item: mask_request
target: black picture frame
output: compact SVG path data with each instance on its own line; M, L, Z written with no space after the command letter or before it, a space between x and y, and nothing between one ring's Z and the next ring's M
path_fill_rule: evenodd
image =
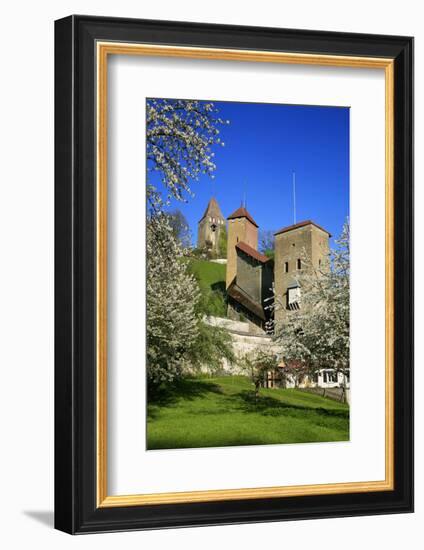
M409 37L372 35L285 29L234 26L82 16L74 15L55 21L55 528L72 534L141 529L257 522L408 512L413 511L413 39ZM292 52L342 56L385 57L393 59L395 64L394 99L394 241L395 264L394 311L395 315L394 352L394 491L388 491L190 503L98 508L96 502L96 161L95 44L98 40Z

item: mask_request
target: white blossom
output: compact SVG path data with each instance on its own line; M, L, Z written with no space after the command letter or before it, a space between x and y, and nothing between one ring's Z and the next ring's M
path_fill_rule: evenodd
M318 270L304 253L305 268L299 273L298 280L301 290L301 298L300 309L288 312L288 321L283 324L275 323L274 338L280 344L284 361L289 366L305 370L312 374L323 368L330 368L337 372L346 374L349 368L350 350L350 304L349 281L350 276L349 239L349 225L347 221L344 225L341 237L336 241L337 247L331 251L327 259ZM274 309L284 307L279 296L275 296Z
M196 339L198 335L198 319L196 315L196 307L200 296L197 284L193 276L188 273L185 262L183 261L181 248L164 214L157 214L148 221L147 228L147 369L149 381L156 383L169 381L182 374L187 353L191 345Z
M202 360L202 353L206 350L210 357L221 347L226 351L229 345L218 332L204 336L204 328L198 310L200 294L197 282L187 269L187 265L183 258L184 250L171 229L165 210L172 199L185 200L185 194L192 196L190 184L204 174L211 176L216 167L212 160L212 146L218 143L218 125L226 123L216 116L217 110L212 103L188 100L149 99L146 106L147 196L149 208L147 224L147 372L149 382L153 384L168 382L199 366ZM159 172L167 194L163 197L149 177L152 172Z
M212 160L213 156L212 145L220 143L218 126L229 123L217 116L217 110L213 104L194 100L148 99L146 107L147 170L161 173L162 182L169 192L166 200L173 198L183 201L186 193L191 197L190 181L198 180L201 174L211 175L217 167Z

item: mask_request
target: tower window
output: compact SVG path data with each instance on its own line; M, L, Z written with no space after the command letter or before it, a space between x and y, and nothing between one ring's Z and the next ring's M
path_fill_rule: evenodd
M237 242L239 242L239 237L237 237Z
M287 309L292 310L299 310L300 308L300 287L293 287L293 286L287 289Z
M288 273L289 269L289 264L290 263L286 262L284 264L284 272L287 273Z
M321 268L322 261L323 260L319 259L319 268Z
M297 269L300 270L302 269L301 260L302 259L297 259Z

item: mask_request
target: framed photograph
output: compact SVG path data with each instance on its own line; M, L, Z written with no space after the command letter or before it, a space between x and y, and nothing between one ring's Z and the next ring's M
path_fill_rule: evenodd
M71 534L110 531L408 512L413 510L413 38L405 37L72 16L55 23L55 526Z

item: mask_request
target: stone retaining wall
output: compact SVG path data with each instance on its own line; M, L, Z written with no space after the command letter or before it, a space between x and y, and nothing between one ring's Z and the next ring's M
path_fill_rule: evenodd
M268 349L273 345L271 337L265 334L261 335L251 333L251 327L249 323L239 321L235 321L228 319L209 316L204 318L205 323L211 326L217 326L226 329L229 333L232 340L234 352L237 358L241 358L247 354L259 349L266 347ZM223 366L224 370L232 374L241 374L242 372L239 366L235 364L231 364L227 361L223 359Z

